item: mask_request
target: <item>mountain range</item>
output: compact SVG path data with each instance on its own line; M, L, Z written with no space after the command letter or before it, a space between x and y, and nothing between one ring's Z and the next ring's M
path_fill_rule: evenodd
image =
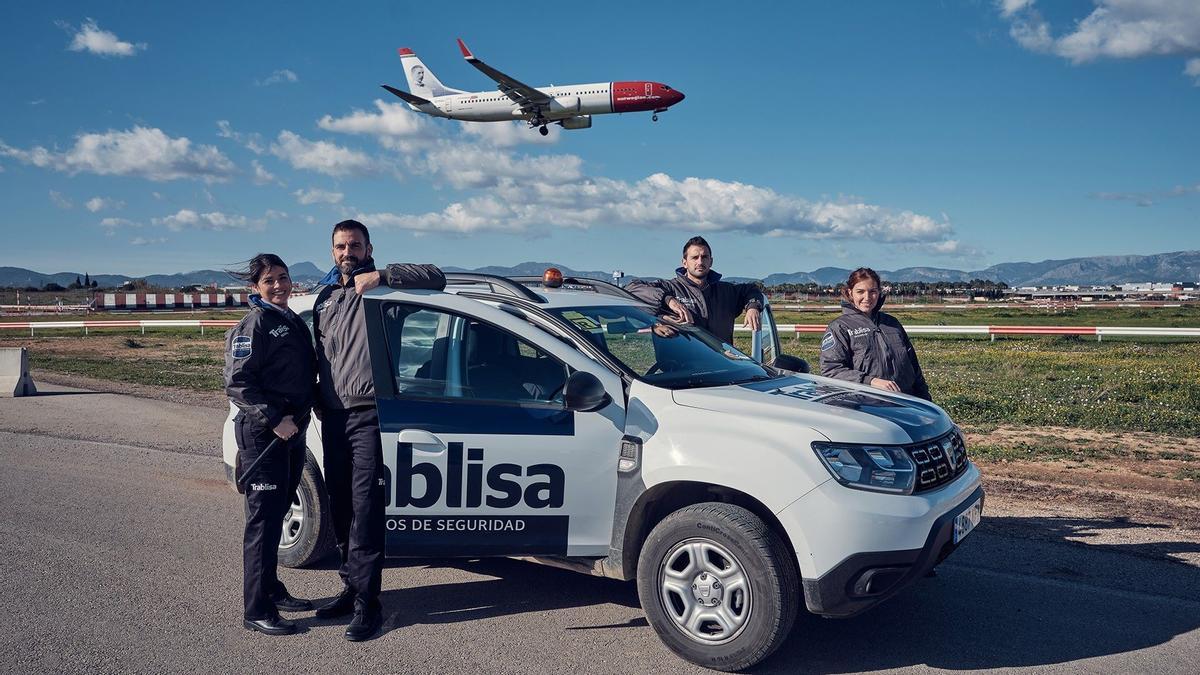
M898 282L952 282L982 279L1007 283L1011 286L1100 285L1140 282L1176 282L1200 280L1200 251L1192 250L1141 256L1137 255L1105 256L997 264L980 270L963 270L928 267L908 267L895 270L877 270L884 280ZM470 269L449 266L444 268L447 272L471 272L515 276L541 275L547 267L557 267L567 276L611 280L610 272L577 270L557 263L527 262L510 267L492 266ZM0 267L0 287L41 287L51 282L66 286L83 277L83 272L63 272L48 274L15 267ZM183 273L150 275L143 278L152 286L174 288L193 284L227 286L238 283L222 270L199 270ZM760 278L765 285L816 283L825 286L844 282L851 270L834 267L823 267L809 272L773 273ZM294 281L311 285L324 276L327 270L311 262L292 264L290 270ZM90 276L102 287L115 287L137 277L115 274L94 274ZM758 280L742 277L726 277L731 281Z

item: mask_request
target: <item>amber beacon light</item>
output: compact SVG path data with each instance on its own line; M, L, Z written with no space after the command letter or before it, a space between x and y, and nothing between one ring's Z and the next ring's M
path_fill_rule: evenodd
M548 288L557 288L562 286L563 282L563 274L559 269L551 267L545 270L543 274L542 285Z

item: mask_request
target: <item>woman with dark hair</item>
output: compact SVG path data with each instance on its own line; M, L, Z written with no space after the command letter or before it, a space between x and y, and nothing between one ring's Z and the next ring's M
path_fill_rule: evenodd
M296 632L296 624L281 618L278 611L302 611L312 609L310 601L293 598L277 577L277 551L284 519L299 483L305 456L305 429L307 415L311 408L315 378L315 356L311 336L305 323L287 307L292 285L287 265L275 254L258 254L242 269L229 273L247 282L251 290L249 313L226 335L225 378L227 395L238 410L234 420L235 437L239 448L238 471L251 466L276 438L279 445L245 477L246 517L243 542L244 586L244 627L269 635L286 635Z
M879 310L885 301L879 275L871 268L859 268L850 274L843 292L842 315L831 322L822 340L820 358L821 372L823 376L866 384L883 390L904 393L931 401L930 394L913 346L906 332L898 320Z

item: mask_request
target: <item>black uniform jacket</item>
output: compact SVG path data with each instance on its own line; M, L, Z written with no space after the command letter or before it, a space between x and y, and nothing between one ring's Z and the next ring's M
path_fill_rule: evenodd
M930 393L912 344L905 330L897 319L879 310L886 298L882 297L872 313L866 314L847 302L842 302L843 314L831 322L822 340L820 356L821 374L828 377L866 384L874 377L894 381L904 393L931 401Z
M323 409L346 409L375 405L373 371L365 325L363 297L356 291L354 277L361 273L376 271L374 260L369 257L360 267L352 272L344 284L336 267L320 281L313 316L313 332L316 337L319 380L316 404ZM447 283L444 274L435 265L392 263L381 272L381 281L392 288L442 290Z
M660 313L669 313L667 302L673 297L684 305L692 315L695 325L705 329L726 343L732 343L735 319L746 309L763 309L762 294L754 283L734 283L722 281L719 273L710 271L702 285L695 284L686 274L685 268L679 267L675 278L652 281L634 280L625 289L645 302L656 307Z
M316 361L311 334L305 324L295 313L268 305L256 295L250 297L251 309L238 325L226 332L225 377L227 395L249 420L271 430L287 415L300 416L311 409L316 370Z

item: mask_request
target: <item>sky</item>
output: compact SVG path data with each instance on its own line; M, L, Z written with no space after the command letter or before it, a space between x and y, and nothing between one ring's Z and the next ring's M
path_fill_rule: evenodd
M984 268L994 263L1200 249L1200 2L1189 0L1003 0L895 2L687 2L565 3L541 7L497 2L212 2L5 3L0 12L0 265L38 270L142 275L227 267L262 251L326 266L332 224L353 217L370 227L377 259L467 267L550 260L580 270L622 270L631 275L664 275L679 264L681 243L697 233L711 241L717 272L748 278L834 266ZM589 130L552 130L547 139L517 123L465 123L413 113L379 84L408 88L395 50L411 47L446 86L492 92L495 84L463 60L454 40L461 37L485 62L533 86L629 80L663 81L687 96L653 123L648 113L596 116Z

